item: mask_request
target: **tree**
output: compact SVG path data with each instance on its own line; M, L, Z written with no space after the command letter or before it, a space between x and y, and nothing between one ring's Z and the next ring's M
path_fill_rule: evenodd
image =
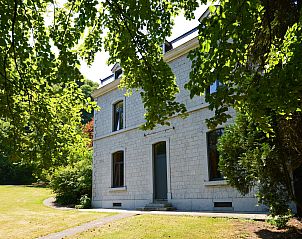
M94 123L94 118L92 118L88 123L83 126L83 130L84 134L86 134L90 140L89 144L87 145L90 147L94 146L93 145L93 139Z
M96 82L90 81L92 80L85 79L85 80L78 83L82 92L83 93L85 98L87 99L89 98L92 102L93 100L93 99L91 95L94 90L98 88L99 84ZM92 121L93 117L93 111L87 112L86 110L82 110L82 124L87 124ZM93 127L93 124L92 125Z
M145 89L142 95L147 111L147 125L153 126L157 123L162 123L177 111L185 112L184 105L174 102L175 94L178 90L171 70L164 62L160 54L160 46L166 36L171 32L172 24L171 16L183 7L188 10L188 16L192 17L191 11L197 6L196 2L192 5L190 1L111 1L99 2L95 0L84 1L80 0L68 1L44 0L37 1L5 0L0 2L0 120L10 128L4 141L6 145L0 152L15 160L33 161L39 169L49 169L65 163L68 156L70 147L83 142L80 132L81 110L90 111L92 104L90 98L86 99L75 84L83 80L78 68L81 56L91 63L95 53L105 47L112 55L111 62L121 61L129 80L133 75L133 80L123 82L129 89L133 87ZM109 30L106 38L100 37L105 29ZM147 65L149 70L142 70L142 65ZM167 90L160 91L162 83ZM150 18L150 9L154 17Z
M78 69L79 61L74 47L80 38L80 30L75 31L71 26L71 20L67 8L61 7L53 1L22 1L18 0L12 1L6 0L0 2L0 117L0 123L6 126L0 128L2 141L0 153L2 157L7 157L11 160L22 161L35 165L38 176L44 170L49 170L59 165L67 165L70 149L79 144L87 144L82 136L81 123L81 110L90 111L93 105L90 100L84 97L83 93L75 83L84 80ZM52 14L48 9L52 6L57 9L56 14Z
M300 53L302 49L301 26L301 1L289 1L221 1L219 8L211 7L212 16L204 20L199 27L199 34L200 48L195 50L191 55L193 65L190 80L186 86L191 92L192 96L201 94L211 84L218 79L222 84L215 94L207 95L206 99L210 104L209 108L215 110L215 116L208 120L209 127L215 127L230 117L227 111L229 107L233 107L242 115L223 137L220 148L222 169L229 182L244 194L259 181L259 200L269 206L273 215L286 215L289 201L294 201L301 209L302 199L293 182L296 172L301 170L302 165L301 98L302 94L301 63Z
M254 141L260 140L261 145L260 152L265 149L266 160L272 159L276 160L272 167L268 167L264 174L256 174L250 182L254 182L262 178L267 180L264 185L278 185L280 193L284 192L283 197L276 197L278 193L268 195L275 190L262 190L262 201L274 207L271 211L276 214L284 213L287 201L294 200L297 204L301 204L292 187L292 173L302 165L301 152L301 132L300 127L301 117L301 97L302 93L301 66L301 1L286 0L270 1L252 0L232 1L220 1L220 6L210 6L211 17L203 19L199 27L199 38L200 46L189 55L192 62L192 71L186 87L191 93L191 97L202 95L211 84L218 80L222 83L216 93L206 95L206 99L209 103L209 108L215 111L215 116L207 121L210 128L214 128L229 119L228 108L232 107L247 117L248 121L256 125L257 132L263 132L255 135ZM105 46L111 55L111 63L119 61L125 72L122 83L127 89L136 88L143 88L142 97L147 112L145 128L152 128L158 123L165 124L168 117L174 114L185 112L184 105L174 102L174 97L178 90L171 72L162 61L160 53L160 45L171 32L171 17L181 9L185 10L186 15L189 19L194 8L199 4L206 1L149 1L106 1L103 6L108 17L104 22L109 30ZM271 173L277 168L283 181L281 185ZM265 162L256 160L257 164L249 173L264 166ZM230 181L239 171L234 167L228 174ZM279 202L285 207L281 210L276 207ZM271 204L273 197L276 201L275 205ZM241 163L240 158L236 157L237 163ZM254 147L246 149L248 153ZM230 129L230 135L235 133ZM241 135L244 142L244 134Z
M70 131L79 119L78 111L74 107L82 108L83 99L72 83L82 79L77 67L80 56L91 64L96 52L105 48L111 55L109 63L119 63L125 72L120 85L127 88L127 94L131 94L132 89L142 89L141 94L146 111L144 129L150 129L159 124L168 124L167 120L173 115L186 113L185 105L175 101L175 95L178 91L174 76L171 70L163 60L161 46L166 37L170 35L173 24L173 17L183 11L188 19L193 18L193 11L201 4L206 4L206 0L139 0L112 0L96 1L70 0L62 5L59 1L40 0L36 1L5 0L0 3L1 26L0 53L1 91L0 118L11 125L14 139L18 142L17 149L30 144L22 138L25 134L31 134L37 143L41 137L45 143L44 153L50 146L53 150L59 148L55 139L47 146L48 139L44 135L51 135L55 132L63 138L58 122ZM243 114L264 134L273 153L283 164L284 172L292 172L301 166L301 132L299 128L301 120L302 67L301 53L301 0L242 0L238 1L222 0L219 7L210 6L211 17L203 19L199 27L199 36L200 46L189 55L192 61L192 71L186 87L191 93L191 97L201 95L217 78L222 84L215 94L207 94L206 99L209 103L209 108L215 111L215 116L208 121L208 125L212 128L228 119L228 107L232 107ZM66 114L63 121L50 113L50 109L61 110L57 105L72 95L74 98L63 109ZM291 199L297 201L294 194L290 193ZM61 96L53 99L53 95ZM26 152L32 152L29 147Z
M255 122L246 114L239 113L234 124L226 128L225 134L221 136L218 149L220 154L220 168L227 179L229 184L235 187L244 195L248 193L256 187L258 200L269 208L270 212L273 217L278 216L277 225L280 227L284 227L291 213L290 212L288 203L293 200L299 203L295 196L293 185L290 175L291 172L288 167L291 163L291 157L288 158L280 157L280 152L278 146L277 137L267 137L265 133L261 130L259 123Z

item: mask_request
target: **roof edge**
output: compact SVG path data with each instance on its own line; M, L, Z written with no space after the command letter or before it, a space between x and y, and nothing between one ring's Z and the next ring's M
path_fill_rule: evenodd
M93 90L92 97L95 99L100 96L103 95L108 92L118 87L118 86L120 82L121 78L119 78L109 83L102 87L97 89L94 92Z
M194 38L175 48L167 52L163 57L164 61L168 63L175 59L180 57L181 56L186 54L192 50L198 47L199 46L199 42L198 37L194 37Z
M199 46L199 42L198 37L196 37L179 46L167 52L163 57L164 61L168 63L169 62L173 61L173 60L178 58L188 53ZM115 80L100 88L95 90L92 94L92 97L96 99L98 97L104 95L104 94L117 88L120 82L121 78L120 78L116 80Z

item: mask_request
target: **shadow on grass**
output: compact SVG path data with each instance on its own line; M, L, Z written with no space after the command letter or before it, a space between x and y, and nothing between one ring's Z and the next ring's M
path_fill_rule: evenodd
M49 198L43 201L43 204L46 206L57 209L64 210L73 210L75 209L75 205L73 204L67 205L63 205L56 202L54 197L50 197L52 198Z
M42 188L47 188L48 187L48 183L44 182L36 182L38 183L33 183L29 185L24 185L27 187Z
M302 239L302 231L299 230L294 227L290 227L286 230L278 231L273 231L266 229L262 229L254 233L260 238L265 239Z

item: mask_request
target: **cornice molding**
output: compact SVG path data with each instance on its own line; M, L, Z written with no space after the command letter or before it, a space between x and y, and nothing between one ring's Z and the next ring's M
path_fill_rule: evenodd
M166 63L173 61L173 60L182 56L188 53L192 50L198 47L199 45L198 37L196 37L179 46L175 48L170 51L167 52L163 57L164 61L168 62Z
M100 96L106 94L108 92L112 91L112 90L117 88L120 82L121 78L114 80L106 85L102 87L97 89L92 93L92 97L95 99Z

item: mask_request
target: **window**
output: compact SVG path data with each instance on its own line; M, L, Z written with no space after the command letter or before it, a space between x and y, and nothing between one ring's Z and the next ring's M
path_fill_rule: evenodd
M115 104L114 103L113 110L113 131L115 131L123 129L123 101L120 101Z
M223 134L224 129L222 128L212 131L208 132L207 135L208 154L209 172L209 179L212 180L220 180L224 178L218 168L219 162L219 154L217 149L217 145L219 137Z
M163 55L164 54L169 51L173 49L173 47L172 43L167 41L166 39L165 42L162 46L163 51Z
M217 92L218 87L222 85L222 83L218 80L217 80L209 86L206 93L208 94L212 94L216 92Z
M124 185L124 153L123 151L120 151L113 153L112 158L112 187L123 187Z
M121 77L122 73L123 73L122 69L119 69L115 71L114 74L114 79L119 79L117 78Z

